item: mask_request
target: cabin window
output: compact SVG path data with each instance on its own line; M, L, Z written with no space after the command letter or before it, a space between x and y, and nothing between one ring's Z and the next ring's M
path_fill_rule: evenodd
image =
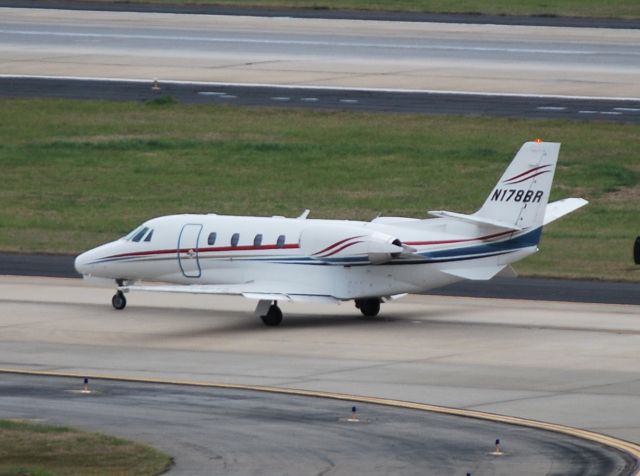
M217 236L217 233L215 232L211 232L208 237L207 243L211 246L215 244Z
M284 248L285 242L285 235L281 235L277 237L276 247L279 248Z
M232 247L236 247L238 245L239 239L239 233L234 233L231 238L231 245Z
M150 242L152 238L154 230L151 230L147 235L144 240L146 242Z
M255 246L253 247L260 247L262 243L263 237L263 235L261 234L257 234L254 239L253 245Z
M145 227L137 233L132 239L133 242L138 242L145 236L149 229L148 227Z

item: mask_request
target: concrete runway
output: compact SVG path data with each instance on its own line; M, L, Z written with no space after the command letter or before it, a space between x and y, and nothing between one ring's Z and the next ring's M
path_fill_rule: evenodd
M94 287L75 279L0 277L0 361L4 367L143 377L153 377L275 386L373 396L485 411L565 424L640 443L640 377L636 366L640 355L640 320L637 306L518 301L427 296L414 296L384 305L380 319L365 320L350 306L284 305L285 320L280 328L267 328L252 315L254 302L226 297L130 294L127 310L117 313L110 306L111 289Z
M487 25L256 17L1 8L0 13L0 71L6 74L44 75L201 81L449 91L462 91L640 98L640 51L640 30L593 28L560 28L535 26Z
M175 456L174 465L169 474L192 475L212 474L221 475L279 474L394 475L424 474L433 475L471 474L478 475L521 475L560 474L564 476L632 475L635 463L631 458L588 441L547 432L465 418L373 405L358 405L357 422L350 422L352 403L325 399L296 397L259 392L94 380L90 381L91 394L81 394L81 380L3 374L0 383L0 414L5 417L49 422L112 434L145 442ZM495 437L500 437L503 455L493 455Z

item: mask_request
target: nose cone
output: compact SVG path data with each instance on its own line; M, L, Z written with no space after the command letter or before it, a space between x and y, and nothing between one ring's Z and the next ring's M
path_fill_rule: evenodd
M74 266L76 270L79 274L84 275L90 274L90 270L91 266L90 267L91 255L93 250L81 254L77 256L74 262Z

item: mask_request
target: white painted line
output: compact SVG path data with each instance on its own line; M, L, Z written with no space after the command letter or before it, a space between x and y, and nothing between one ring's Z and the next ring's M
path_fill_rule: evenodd
M291 99L288 97L282 97L279 96L275 97L271 97L272 100L277 101L281 101L283 102L288 101Z
M227 94L223 92L215 92L203 91L199 91L198 93L199 95L212 96L223 96Z
M225 95L217 96L221 99L235 99L238 97L234 95L230 95L226 94Z
M612 111L603 111L599 113L602 115L620 115L624 114L622 112Z
M568 107L552 106L541 106L536 108L538 110L560 111L566 110L567 108Z
M300 100L303 102L318 102L319 100L318 98L312 97L309 97L305 98L301 98Z
M196 42L234 44L283 45L314 46L361 48L416 50L455 51L514 53L557 55L589 55L602 54L598 51L594 50L531 48L497 47L463 46L422 44L371 42L320 41L306 40L285 40L258 38L230 38L207 36L161 35L141 34L103 33L46 31L40 30L22 30L0 29L0 34L42 37L58 37L96 39L137 40L144 40L180 42ZM625 55L640 56L640 52L631 52L624 52Z
M358 100L352 99L340 99L339 102L344 103L351 104L355 104L359 102Z
M621 107L612 108L616 111L629 112L640 112L640 108L629 108Z
M308 85L284 84L254 83L214 82L161 79L162 84L190 85L215 88L216 87L257 87L290 90L296 89L305 90L353 91L360 92L414 93L433 94L444 94L470 96L503 97L565 99L604 100L619 101L640 101L638 97L583 96L576 96L545 94L506 93L494 92L466 91L417 89L402 89L380 88L352 87ZM113 82L127 82L153 84L153 79L125 78L116 78L68 76L0 74L0 78L17 79L29 79L76 80Z
M598 111L590 110L581 110L580 109L579 114L598 114Z

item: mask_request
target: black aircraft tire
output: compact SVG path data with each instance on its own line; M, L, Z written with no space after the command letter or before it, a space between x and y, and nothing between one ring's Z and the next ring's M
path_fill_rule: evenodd
M123 310L126 306L127 302L125 297L122 291L118 291L112 298L112 306L117 310Z
M368 299L361 299L356 301L356 307L360 309L361 313L366 317L373 317L377 316L380 310L380 303L379 299L375 298L370 298Z
M634 248L634 262L639 265L640 265L640 236L638 236L635 241Z
M266 315L261 316L263 323L268 326L277 326L281 324L283 317L282 312L278 306L272 305L269 309Z

